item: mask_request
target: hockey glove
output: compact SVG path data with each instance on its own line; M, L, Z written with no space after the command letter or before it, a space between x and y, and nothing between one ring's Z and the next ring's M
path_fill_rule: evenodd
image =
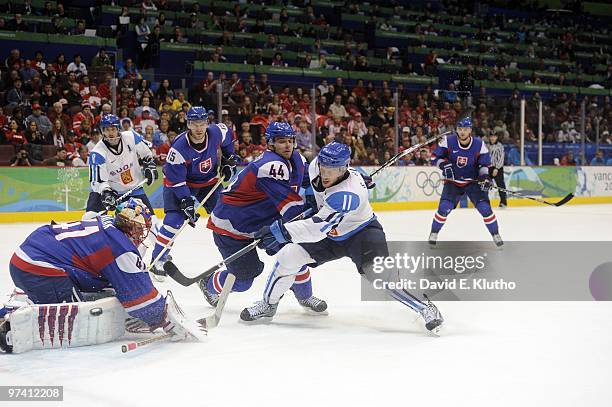
M360 173L361 177L362 177L367 188L368 189L373 189L376 187L376 183L374 182L372 177L366 174Z
M236 174L237 162L234 155L227 157L222 157L221 162L221 166L220 173L224 182L227 182Z
M167 291L166 304L162 325L164 332L175 334L170 340L175 341L187 340L185 341L202 341L206 339L206 329L195 321L192 321L185 316L181 308L177 304L171 291Z
M144 170L144 175L146 179L146 183L149 187L155 180L157 180L159 176L157 166L154 159L150 158L144 161L143 160Z
M277 252L283 244L291 242L291 236L283 224L282 220L277 220L269 226L265 226L255 233L254 238L260 240L258 246L267 251Z
M454 180L455 179L454 175L453 166L451 162L444 160L443 160L438 163L438 166L442 171L444 179L450 180Z
M101 193L101 197L102 203L106 210L108 211L112 211L116 209L118 195L116 191L108 189L106 190L105 190Z
M482 191L487 192L491 189L492 185L492 181L490 176L487 174L483 174L478 177L478 184L479 184Z
M196 213L194 200L191 196L187 198L183 198L180 202L180 207L185 215L190 226L194 227L199 217L199 213Z
M312 187L310 187L305 190L305 194L304 199L305 200L304 213L307 213L307 215L304 215L303 218L309 217L310 216L317 212L318 212L318 205Z

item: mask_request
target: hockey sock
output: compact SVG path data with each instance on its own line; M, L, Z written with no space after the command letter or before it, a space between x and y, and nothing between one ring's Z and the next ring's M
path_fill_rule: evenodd
M491 235L494 235L499 233L498 227L498 223L496 217L491 208L489 202L481 201L476 206L476 208L482 216L485 224Z
M445 223L448 216L452 210L452 206L450 202L446 200L441 200L437 211L434 216L432 223L431 232L433 233L437 233L441 230Z
M207 288L210 293L214 293L219 294L222 290L226 279L228 274L228 270L224 270L215 272L208 281ZM248 290L252 285L254 279L250 278L248 279L236 279L232 288L232 292L243 292Z
M295 295L298 300L303 300L308 298L313 295L312 285L309 268L307 266L303 266L295 277L295 280L291 288Z
M152 259L156 259L160 252L165 251L161 259L162 261L169 254L172 244L169 244L179 230L183 223L184 217L180 214L176 212L170 212L165 215L164 222L158 232L156 242L152 255Z

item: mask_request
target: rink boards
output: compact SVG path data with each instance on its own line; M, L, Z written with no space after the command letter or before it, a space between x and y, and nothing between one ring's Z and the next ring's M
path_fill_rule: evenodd
M24 168L2 167L0 171L0 223L16 222L61 221L76 220L82 216L89 191L87 168ZM505 167L504 172L507 189L542 198L554 200L573 192L576 196L569 204L612 203L612 167ZM439 169L431 167L408 167L396 166L385 170L375 177L376 187L369 195L375 211L432 209L436 208L443 186ZM145 188L155 209L163 207L161 180L157 180L152 186ZM509 206L529 206L540 204L530 200L509 198ZM499 195L492 189L490 196L495 206L499 201ZM357 167L360 172L371 173L376 167ZM470 205L465 198L459 205L465 207ZM162 209L156 209L158 216L164 215Z

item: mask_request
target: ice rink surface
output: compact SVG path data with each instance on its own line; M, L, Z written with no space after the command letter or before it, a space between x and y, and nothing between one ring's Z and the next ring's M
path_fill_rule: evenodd
M612 302L445 302L437 303L447 322L440 338L428 336L416 315L396 302L360 302L360 280L350 261L342 260L320 267L312 272L315 294L329 302L329 316L319 317L305 315L290 292L283 298L274 321L266 325L245 325L238 322L240 310L260 298L268 267L248 292L231 294L219 327L210 331L207 343L158 343L124 355L120 351L121 342L83 348L35 351L19 355L0 355L0 385L64 385L64 402L43 405L132 407L137 406L352 406L609 406L612 395ZM535 241L612 240L612 205L580 205L559 207L519 207L496 211L502 236L507 241ZM202 220L197 229L187 228L175 244L174 259L185 274L195 275L221 259ZM390 240L425 240L428 235L433 211L379 212L380 220ZM489 234L475 209L459 209L451 214L438 240L490 240ZM158 284L159 290L171 289L188 316L201 317L212 312L198 288L168 282ZM0 264L7 265L15 247L35 228L34 224L0 225ZM13 288L6 266L0 276L0 293L9 293ZM272 259L262 254L268 266Z

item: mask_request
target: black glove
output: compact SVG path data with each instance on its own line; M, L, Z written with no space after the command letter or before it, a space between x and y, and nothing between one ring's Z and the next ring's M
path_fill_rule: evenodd
M438 167L442 170L444 178L444 179L453 180L455 179L454 175L453 166L451 162L447 161L441 161L438 165Z
M258 246L267 251L277 252L283 244L291 242L291 236L283 224L282 220L278 219L269 226L265 226L255 233L254 237L261 240Z
M374 182L372 177L366 174L360 173L361 177L362 177L367 188L368 189L373 189L376 187L376 183Z
M234 155L227 157L222 157L221 162L221 166L220 173L224 182L228 181L234 176L236 172L237 162Z
M117 198L119 197L116 191L108 189L106 190L105 190L101 193L101 197L102 203L107 211L112 211L116 209L117 203Z
M479 184L482 191L487 192L491 189L492 183L491 177L487 174L483 174L478 176L478 184Z
M196 213L194 201L192 197L184 198L180 201L180 207L185 215L190 226L194 227L199 217L199 213Z
M150 158L143 161L144 171L144 175L146 179L146 184L150 186L154 181L158 179L159 176L157 166L154 159Z

